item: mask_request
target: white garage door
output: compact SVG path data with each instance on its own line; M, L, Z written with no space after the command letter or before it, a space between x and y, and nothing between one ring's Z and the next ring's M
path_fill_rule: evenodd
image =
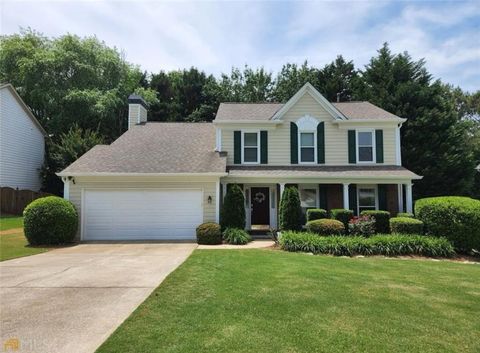
M83 240L142 240L155 239L160 240L179 239L195 239L195 228L203 222L202 195L202 190L133 190L86 190L84 196L84 219Z

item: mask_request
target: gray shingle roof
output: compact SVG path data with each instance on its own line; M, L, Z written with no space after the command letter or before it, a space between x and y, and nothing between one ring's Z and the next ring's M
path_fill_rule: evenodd
M270 120L276 112L282 108L284 104L280 103L221 103L216 116L216 121L249 120ZM349 119L355 120L366 119L397 119L400 117L388 112L383 109L372 104L369 102L363 101L361 102L348 102L332 103L343 115Z
M215 127L210 123L156 123L152 122L133 127L110 145L99 145L93 148L59 174L106 173L224 173L226 168L226 157L214 151L215 145Z
M260 176L273 177L307 177L330 178L351 178L374 177L400 178L403 179L407 178L416 179L420 179L421 177L405 168L400 166L386 165L384 166L231 166L227 167L230 177L256 177Z

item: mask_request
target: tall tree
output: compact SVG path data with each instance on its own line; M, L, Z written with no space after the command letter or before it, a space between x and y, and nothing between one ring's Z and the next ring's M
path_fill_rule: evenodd
M425 177L415 183L415 193L416 197L452 194L468 194L471 190L474 174L474 158L473 153L466 141L470 141L469 130L460 117L451 98L449 90L438 81L431 83L431 76L427 71L423 60L413 61L408 53L393 55L386 43L364 69L362 82L354 93L355 98L365 99L397 115L408 119L402 128L402 153L403 165L409 169Z
M230 75L222 74L219 84L219 93L221 101L240 102L263 102L272 100L272 92L274 85L274 81L272 77L272 73L268 72L262 68L254 70L245 65L243 71L237 68L232 68Z
M282 68L276 79L276 85L273 92L274 101L285 102L293 96L304 84L308 82L318 89L319 85L319 71L318 69L308 65L306 60L300 67L295 64L287 63Z
M353 61L346 61L340 54L333 62L325 66L318 74L318 85L319 90L329 101L333 102L337 101L337 97L341 101L350 101L354 90L354 86L358 83L358 74L354 66Z

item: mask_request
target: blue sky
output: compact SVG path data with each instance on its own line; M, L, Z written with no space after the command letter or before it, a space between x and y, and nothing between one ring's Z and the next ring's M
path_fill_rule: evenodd
M195 66L213 74L230 71L232 66L262 66L276 73L285 62L301 63L305 60L320 67L330 62L340 53L361 69L385 42L389 42L393 52L408 51L414 59L426 58L428 68L435 77L471 91L480 89L480 2L448 1L405 1L401 2L377 1L334 2L248 1L170 2L148 1L21 1L2 0L0 28L3 35L18 32L19 27L30 27L49 36L57 36L68 32L82 36L93 35L122 50L127 60L150 72Z

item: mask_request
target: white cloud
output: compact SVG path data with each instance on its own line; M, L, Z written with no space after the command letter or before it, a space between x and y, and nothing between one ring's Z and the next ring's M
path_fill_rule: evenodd
M351 2L171 2L149 1L15 1L3 0L1 9L0 29L3 34L18 32L19 26L30 27L50 36L56 36L69 32L82 36L93 35L124 51L128 60L149 71L168 70L195 66L215 74L227 71L233 66L261 66L276 71L287 61L301 63L306 59L312 64L322 66L333 60L337 54L343 54L345 58L354 60L357 67L362 68L386 40L394 52L408 51L416 59L425 58L429 69L436 77L472 90L480 87L480 46L477 26L465 26L465 21L480 18L479 3L432 3L396 3L367 1Z

